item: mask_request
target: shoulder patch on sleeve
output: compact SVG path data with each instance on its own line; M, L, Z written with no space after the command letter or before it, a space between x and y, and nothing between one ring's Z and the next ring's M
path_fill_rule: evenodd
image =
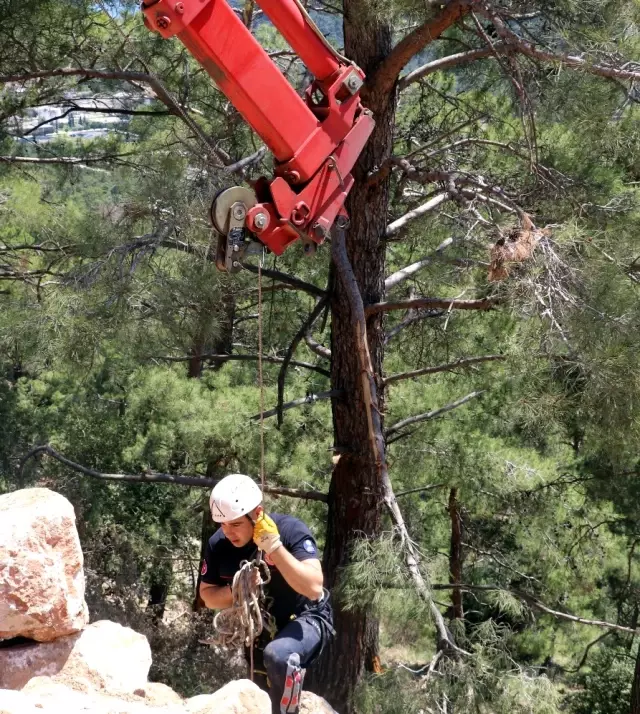
M305 551L311 554L315 554L316 552L316 547L312 540L310 539L306 539L303 544Z

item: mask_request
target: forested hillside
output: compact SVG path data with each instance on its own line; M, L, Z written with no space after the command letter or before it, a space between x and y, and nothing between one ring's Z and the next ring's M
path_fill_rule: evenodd
M147 31L135 2L72 0L4 0L0 14L0 493L39 484L62 492L75 506L85 558L92 621L102 615L147 633L154 649L154 676L187 696L237 676L239 663L197 642L210 631L212 617L195 598L202 548L213 529L207 505L211 484L227 473L260 474L259 327L262 333L265 459L269 509L302 516L318 536L327 581L339 606L336 638L310 683L343 714L556 714L640 714L640 231L640 6L636 0L342 0L309 0L309 8L330 40L368 73L362 96L378 123L356 170L345 246L335 237L306 258L298 242L281 257L266 255L258 299L257 257L234 276L217 272L208 205L218 190L272 173L270 154L182 44ZM295 87L304 88L309 75L251 0L237 9ZM363 341L348 273L352 270L364 311L372 381L364 387ZM379 413L382 441L371 437Z

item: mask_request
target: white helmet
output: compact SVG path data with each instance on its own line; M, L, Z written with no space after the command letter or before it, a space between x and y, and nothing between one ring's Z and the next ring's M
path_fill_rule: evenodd
M258 485L248 476L241 474L232 474L227 476L215 485L211 493L209 504L213 521L219 523L229 522L249 513L262 503L262 493Z

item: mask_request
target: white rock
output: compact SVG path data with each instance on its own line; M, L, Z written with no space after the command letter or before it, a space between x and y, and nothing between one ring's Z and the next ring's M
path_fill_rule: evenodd
M34 488L22 490L0 496L0 640L21 636L41 641L47 641L79 631L88 621L88 610L84 599L85 585L83 566L83 556L75 524L75 514L71 503L61 495L47 489Z
M13 647L0 650L0 689L21 689L34 677L55 675L66 683L75 682L85 690L93 689L116 693L132 693L137 689L145 689L151 662L151 651L146 637L130 629L109 621L100 621L90 625L80 633L59 639L53 642Z
M234 681L229 683L213 694L196 696L186 701L185 706L187 714L271 714L272 710L269 695L248 679L243 679Z
M311 692L303 691L301 696L299 714L337 714L337 712L321 697Z

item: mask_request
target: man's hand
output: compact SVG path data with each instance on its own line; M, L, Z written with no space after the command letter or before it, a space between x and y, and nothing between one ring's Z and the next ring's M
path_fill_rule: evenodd
M269 555L282 545L279 532L277 526L273 520L263 511L258 518L254 526L253 539L257 547Z

